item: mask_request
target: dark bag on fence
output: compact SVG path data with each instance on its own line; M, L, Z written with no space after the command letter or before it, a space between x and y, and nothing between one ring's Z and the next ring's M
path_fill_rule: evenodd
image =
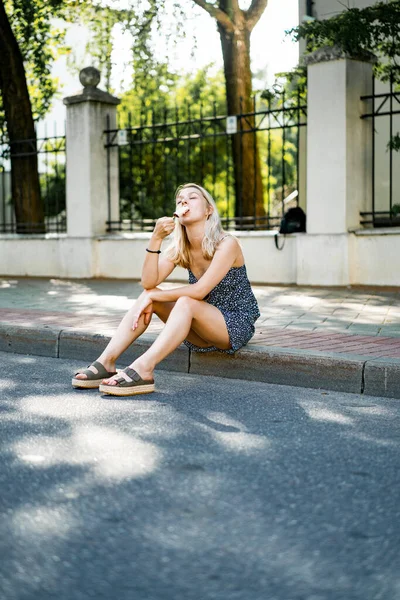
M299 232L306 232L306 216L303 210L299 207L295 207L289 209L284 215L281 221L279 232L279 234L285 234L283 235ZM275 236L275 245L278 250L282 250L284 245L284 241L281 247L279 247L278 242L278 233Z

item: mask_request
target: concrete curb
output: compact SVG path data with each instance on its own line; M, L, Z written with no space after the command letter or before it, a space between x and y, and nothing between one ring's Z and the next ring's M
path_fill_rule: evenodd
M335 391L393 398L400 398L400 359L367 359L363 356L257 346L244 348L232 356L219 353L193 353L182 345L159 365L159 369L178 372L208 375L286 385L330 390ZM81 361L86 365L94 359L109 341L110 335L105 332L95 333L79 329L12 325L2 322L0 326L0 351L28 354ZM127 351L121 357L119 364L128 364L147 349L156 337L148 334L143 336Z
M364 380L364 394L372 396L378 396L392 398L400 398L400 359L374 359L367 362L365 367Z
M44 326L40 327L34 326L23 326L11 325L4 323L0 323L0 351L37 355L58 358L58 351L59 329L49 326Z
M303 387L326 389L345 392L360 393L362 388L362 384L364 361L361 357L326 354L321 352L303 351L269 347L247 347L232 356L218 354L213 356L204 354L192 353L190 373L215 375L217 370L224 377Z

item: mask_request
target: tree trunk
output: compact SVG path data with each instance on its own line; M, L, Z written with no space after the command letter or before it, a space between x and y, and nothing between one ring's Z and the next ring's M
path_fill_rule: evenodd
M244 116L238 118L238 133L232 136L232 147L235 183L236 206L235 215L240 225L240 217L256 216L261 217L265 215L259 153L256 132L245 132L254 128L255 122L254 116ZM243 18L241 23L236 22L233 31L228 31L218 23L223 55L227 102L229 115L238 115L254 112L254 108L252 96L252 78L250 62L250 34L247 29ZM246 228L244 220L242 228Z
M15 210L17 226L17 233L40 233L45 231L43 207L41 201L38 168L36 136L32 114L32 110L27 86L23 60L18 44L12 30L4 8L3 0L0 0L0 86L11 151L11 169L12 197Z

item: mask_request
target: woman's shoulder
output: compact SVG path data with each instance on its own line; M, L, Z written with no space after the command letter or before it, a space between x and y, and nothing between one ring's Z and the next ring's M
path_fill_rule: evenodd
M218 251L228 252L232 256L233 253L235 257L232 266L236 267L244 265L244 258L241 245L238 239L233 234L226 232L222 232L221 236L218 243L217 248Z
M232 234L228 232L222 232L221 236L217 244L217 249L220 250L227 247L230 251L236 251L242 253L241 245L237 237Z
M240 246L238 239L232 233L223 231L217 243L217 247L218 246L225 242L225 244L228 243L232 245L235 245Z

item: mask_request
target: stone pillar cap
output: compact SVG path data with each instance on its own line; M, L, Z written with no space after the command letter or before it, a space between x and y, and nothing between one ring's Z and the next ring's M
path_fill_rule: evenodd
M102 103L106 104L117 105L120 103L120 99L102 90L97 89L101 76L99 70L94 67L90 66L81 70L79 76L80 81L83 86L83 90L76 95L64 98L63 103L67 105L75 104L89 101Z
M357 54L350 54L338 46L324 46L302 57L302 63L306 66L322 62L344 59L357 60L357 61L373 63L377 62L377 57L372 53L367 51L363 51Z

